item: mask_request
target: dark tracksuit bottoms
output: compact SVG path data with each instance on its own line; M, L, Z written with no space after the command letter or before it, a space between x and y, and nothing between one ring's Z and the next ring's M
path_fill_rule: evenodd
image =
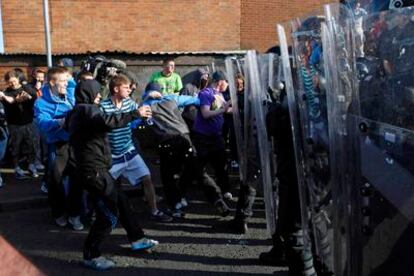
M159 146L160 160L160 168L162 181L167 202L170 206L174 208L175 204L181 201L181 198L185 197L188 185L190 183L194 180L202 187L208 201L213 204L219 199L221 198L221 190L213 179L205 172L205 168L199 164L198 156L196 156L194 147L191 143L188 135L177 135L175 137L162 142Z
M27 124L21 125L8 124L8 127L10 135L10 150L12 158L13 166L18 166L19 160L23 155L27 156L27 160L29 164L34 163L35 159L35 145L33 139L35 132L34 128L31 122Z
M127 197L120 186L116 185L114 180L107 170L102 169L91 172L82 172L81 174L85 180L85 186L90 195L90 199L95 209L96 215L96 219L91 228L84 244L84 259L92 259L101 256L101 243L109 236L111 232L116 226L119 218L120 223L127 233L128 240L132 242L136 241L144 237L144 233L139 223L138 213L134 212L131 208Z
M230 185L228 175L226 169L226 156L224 142L222 135L217 135L209 136L198 133L195 132L193 138L194 145L195 145L198 163L198 171L205 173L205 169L207 165L210 165L213 169L216 177L217 183L221 190L222 194L230 191Z
M73 217L81 215L82 203L82 188L77 174L75 162L72 149L67 142L57 142L48 145L49 158L48 159L48 175L47 179L48 191L48 199L53 218L58 218L62 216L67 212L69 216ZM69 176L69 187L68 194L66 195L63 181L65 176Z

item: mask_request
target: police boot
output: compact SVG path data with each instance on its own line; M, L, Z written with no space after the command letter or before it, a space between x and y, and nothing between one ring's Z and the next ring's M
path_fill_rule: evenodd
M273 247L267 252L262 252L259 256L259 260L261 264L272 266L285 266L287 265L286 256L286 250L285 243L279 235L275 234L272 237L273 243Z
M248 229L247 223L248 219L252 216L253 212L253 206L255 199L256 194L256 190L250 186L241 184L240 187L239 196L237 204L236 214L234 219L230 223L229 227L231 232L238 234L243 234L247 233Z
M305 245L305 239L308 239L308 237L304 237L303 229L298 229L289 235L286 245L286 252L288 263L289 271L288 276L315 276L317 275L316 271L314 267L314 262L313 258L312 251L309 245Z
M236 216L234 219L229 222L229 229L231 233L236 234L245 234L248 232L248 228L246 219L242 218L240 218Z
M326 264L325 264L320 260L316 258L315 258L314 262L314 266L318 276L333 276L334 274L327 266Z

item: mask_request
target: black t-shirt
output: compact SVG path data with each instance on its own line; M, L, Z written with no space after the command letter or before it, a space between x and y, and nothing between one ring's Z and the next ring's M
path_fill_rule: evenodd
M15 125L25 125L33 122L34 114L33 108L36 98L36 92L33 88L28 85L24 85L18 89L14 89L8 88L4 91L5 95L15 98L24 91L28 93L33 99L18 103L14 103L10 104L4 100L2 101L4 106L5 110L6 117L8 124Z

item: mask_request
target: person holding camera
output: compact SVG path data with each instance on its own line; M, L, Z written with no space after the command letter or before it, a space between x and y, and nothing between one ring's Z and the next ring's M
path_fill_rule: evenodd
M19 71L13 70L6 73L4 78L8 85L8 87L4 92L0 92L0 99L4 105L6 117L10 134L10 139L12 162L15 172L15 177L18 179L22 179L26 177L24 171L19 165L20 159L26 156L29 164L28 169L32 176L37 178L39 176L36 168L34 164L35 158L35 146L33 141L34 131L32 122L34 117L33 107L36 99L36 91L29 86L21 83Z

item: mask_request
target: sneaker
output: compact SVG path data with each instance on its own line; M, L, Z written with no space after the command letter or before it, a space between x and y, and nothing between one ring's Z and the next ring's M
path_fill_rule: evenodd
M186 199L184 198L182 198L180 204L181 202L182 207L184 207L184 208L188 206L188 203Z
M159 244L159 242L158 241L147 238L144 237L136 241L131 243L131 249L134 251L138 250L142 250L149 249Z
M59 226L61 227L65 227L67 224L67 217L64 215L60 217L55 219L55 223Z
M48 194L48 188L46 182L42 181L41 185L40 190L43 194Z
M174 208L177 210L180 210L185 207L183 205L181 202L180 202L176 203L176 204Z
M75 216L77 217L69 217L68 221L71 225L73 229L73 230L78 231L80 231L84 229L84 225L82 223L80 219L80 216Z
M115 262L109 259L102 256L88 260L84 260L83 262L85 266L93 269L99 271L103 271L108 270L114 267L115 267Z
M30 164L28 168L28 170L30 173L32 177L37 178L39 177L39 175L37 171L36 166L34 164Z
M170 222L174 219L172 217L157 209L156 211L151 213L151 219L156 221L163 222Z
M179 218L181 219L185 217L185 213L184 211L180 209L175 209L176 208L172 209L168 209L168 212L171 217L175 218Z
M36 163L35 166L36 169L41 171L45 170L45 166L44 165L40 163Z
M239 165L237 161L233 160L231 162L231 168L236 169L240 168L239 167Z
M227 200L231 201L233 198L232 194L229 192L227 192L223 194L223 198L226 200Z
M221 215L223 217L225 217L229 215L230 213L230 209L226 203L225 203L223 199L220 199L216 201L214 205L216 209Z
M26 179L27 177L24 172L20 167L16 167L15 170L15 178L18 179Z

